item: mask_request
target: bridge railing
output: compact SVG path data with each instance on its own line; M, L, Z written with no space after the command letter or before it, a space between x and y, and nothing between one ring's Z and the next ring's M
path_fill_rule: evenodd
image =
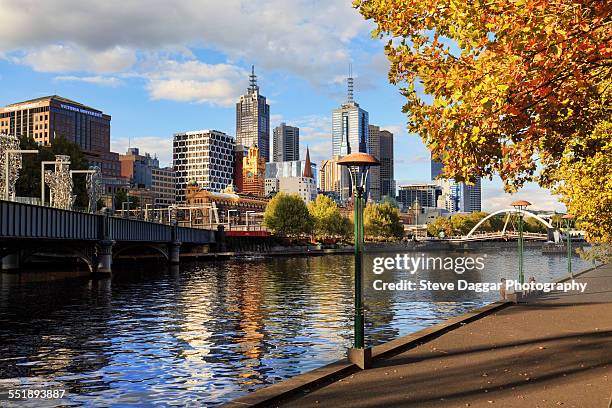
M169 242L172 238L171 227L167 225L137 220L109 217L108 220L108 234L111 239L118 241L135 241L158 242Z
M169 242L173 240L172 232L173 227L169 225L125 218L109 217L99 214L91 214L29 204L0 200L0 239L59 239L92 241L107 239L118 241ZM215 242L215 234L212 230L181 227L176 227L176 240L185 243L207 244Z
M9 238L40 238L86 240L99 240L99 215L86 214L54 208L6 201L0 201L0 237Z

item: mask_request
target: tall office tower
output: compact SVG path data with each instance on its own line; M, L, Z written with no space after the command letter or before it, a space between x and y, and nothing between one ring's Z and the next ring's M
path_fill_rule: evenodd
M431 159L431 180L436 180L442 173L443 168L443 164L442 163L438 161L433 159L433 156Z
M394 144L393 133L387 130L381 130L379 135L380 139L380 157L379 159L381 163L380 172L381 197L387 196L395 198L396 194L396 186L394 178Z
M36 143L45 146L52 145L55 138L63 138L78 145L83 152L90 165L99 166L104 176L119 177L121 171L117 153L110 152L110 128L111 116L106 114L99 110L57 95L52 95L12 104L0 109L0 133L33 138Z
M380 201L381 197L381 187L380 166L374 166L369 169L369 199L376 202ZM380 127L375 125L369 124L368 127L368 152L377 159L380 160L381 153L380 136Z
M245 194L251 194L257 196L265 196L265 177L266 161L260 154L259 148L255 146L251 146L248 151L247 155L243 160L243 180L242 178L243 188L242 192Z
M481 211L481 179L479 176L473 185L469 185L463 182L457 182L452 179L442 179L437 177L442 174L443 164L437 161L432 158L431 163L431 177L434 182L442 188L442 195L438 204L439 207L444 208L451 212L477 212Z
M479 177L473 185L469 185L465 183L460 183L460 198L459 203L460 211L467 212L481 212L481 178Z
M252 72L250 76L250 84L246 94L242 95L236 105L236 144L240 144L248 148L254 145L258 147L261 155L267 163L270 158L270 151L269 147L270 139L270 114L269 107L264 96L260 95L257 83L257 79L252 66Z
M368 125L369 123L368 112L359 107L359 104L354 101L353 96L353 79L350 75L348 79L348 86L347 101L332 112L332 156L344 156L351 153L360 152L368 152Z
M299 152L299 127L288 126L283 122L273 130L273 161L276 162L295 161L299 160L300 155Z
M202 130L174 134L173 147L173 167L176 173L177 193L177 202L185 203L185 192L187 184L195 181L200 187L213 192L219 192L232 183L234 152L234 138L217 130Z

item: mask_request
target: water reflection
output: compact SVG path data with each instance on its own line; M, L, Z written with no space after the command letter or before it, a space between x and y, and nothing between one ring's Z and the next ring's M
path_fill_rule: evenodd
M351 256L324 256L307 258L277 258L260 261L183 264L180 269L148 264L117 271L112 280L95 281L72 273L0 275L0 390L26 386L66 388L68 395L62 403L69 405L184 404L190 403L215 405L262 386L279 381L343 357L352 340L353 298L353 262ZM496 299L498 294L431 291L418 294L400 291L374 291L371 284L376 278L390 281L415 278L403 270L375 275L367 268L365 275L367 341L374 346ZM515 253L511 248L486 252L486 267L481 271L469 271L460 276L436 269L417 272L418 279L452 283L460 278L471 282L498 281L501 277L514 278L516 273ZM565 257L542 257L536 249L529 249L526 258L526 276L535 276L538 281L550 281L565 271ZM368 254L364 265L372 267L372 257L386 254ZM574 259L575 270L588 267L584 262ZM432 256L464 256L460 253L431 253ZM41 406L41 401L32 401L31 406Z

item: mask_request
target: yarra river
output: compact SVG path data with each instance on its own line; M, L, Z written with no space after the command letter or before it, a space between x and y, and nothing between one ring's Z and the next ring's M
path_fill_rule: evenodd
M61 404L65 406L104 406L134 404L214 406L258 388L299 374L343 357L352 340L353 292L353 259L351 255L328 255L316 257L285 257L214 262L186 263L175 269L149 264L116 271L112 280L90 281L86 275L74 272L25 272L21 274L2 274L0 282L0 394L6 395L8 389L61 389L66 391ZM410 277L403 271L372 274L373 257L396 254L366 254L364 266L367 341L373 346L498 299L499 293L447 292L420 293L372 290L372 283L376 278L391 282ZM465 253L429 252L425 256L483 256L485 269L457 275L451 271L418 271L417 278L441 282L463 279L473 282L499 282L500 278L515 279L517 275L517 251L513 249L492 249ZM566 258L561 255L542 255L539 248L528 248L525 257L525 277L534 276L538 282L552 281L566 272ZM56 406L58 401L28 400L18 406ZM574 257L574 271L580 271L591 265Z

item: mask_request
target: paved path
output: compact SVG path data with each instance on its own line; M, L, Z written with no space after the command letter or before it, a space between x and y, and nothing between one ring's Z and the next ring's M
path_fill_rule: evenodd
M588 283L586 294L551 293L529 304L512 306L450 332L432 341L390 358L376 361L372 369L359 372L321 388L286 401L280 406L293 407L496 407L553 407L608 408L612 394L612 266L608 265L582 275L578 280Z

